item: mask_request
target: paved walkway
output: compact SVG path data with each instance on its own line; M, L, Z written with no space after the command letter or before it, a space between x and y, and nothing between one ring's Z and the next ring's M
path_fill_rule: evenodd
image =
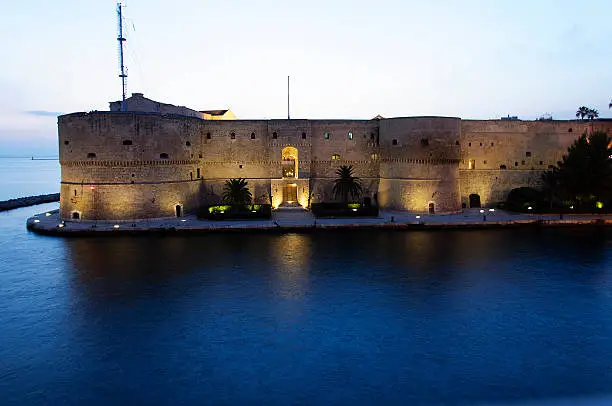
M165 232L208 232L250 230L289 231L312 231L318 229L353 228L395 228L418 229L502 227L526 225L542 225L546 226L612 224L612 215L603 216L591 215L564 215L562 220L558 215L535 215L511 213L497 210L480 213L480 209L469 209L459 213L444 215L417 214L401 211L381 211L379 217L359 218L315 218L307 209L277 209L270 220L243 220L223 221L201 220L192 215L181 218L173 218L149 220L119 221L62 221L57 210L37 215L27 220L28 229L43 234L57 234L66 235L79 234Z

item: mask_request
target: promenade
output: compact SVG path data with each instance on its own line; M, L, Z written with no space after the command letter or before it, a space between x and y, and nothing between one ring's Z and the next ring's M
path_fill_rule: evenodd
M557 215L518 214L496 210L492 212L487 208L484 215L477 209L470 209L454 214L418 214L399 211L381 211L379 217L357 218L315 218L309 211L302 209L282 209L274 211L271 220L243 220L223 221L201 220L192 215L178 218L120 221L62 221L57 210L36 215L27 220L27 228L35 233L51 235L106 235L156 233L238 232L243 231L294 232L307 232L336 229L407 229L420 230L453 229L496 228L526 226L565 226L588 225L612 225L612 216L584 215L564 215L562 219Z

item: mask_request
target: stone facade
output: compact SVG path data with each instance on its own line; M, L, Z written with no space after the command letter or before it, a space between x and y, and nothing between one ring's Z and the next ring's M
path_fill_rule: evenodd
M499 120L475 121L441 117L421 117L363 120L205 120L195 117L149 113L111 111L69 114L59 117L59 146L62 175L60 211L62 219L113 220L172 217L194 212L200 205L220 203L224 182L231 178L246 178L255 201L274 205L297 204L307 207L310 203L333 200L332 188L336 170L342 165L352 165L356 176L361 179L365 197L369 197L383 209L395 209L419 212L455 212L475 204L469 195L477 195L482 205L491 205L504 200L511 188L538 185L541 173L559 160L571 143L589 127L610 125L604 120L589 123L577 121L513 121Z

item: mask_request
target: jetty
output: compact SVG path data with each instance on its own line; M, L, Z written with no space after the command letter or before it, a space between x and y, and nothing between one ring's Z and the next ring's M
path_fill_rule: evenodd
M47 203L60 202L60 193L53 193L55 194L50 194L31 196L12 199L0 201L0 212L5 211L36 205Z

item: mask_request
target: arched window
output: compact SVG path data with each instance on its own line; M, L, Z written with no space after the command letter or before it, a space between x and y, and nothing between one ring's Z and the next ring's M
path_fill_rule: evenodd
M133 140L123 140L122 144L125 145L131 145L133 144L132 141Z
M166 153L161 153L160 155L160 159L169 159L169 155Z
M251 139L255 139L256 137L254 132L252 132L251 135Z
M186 141L186 146L189 146L187 147L191 146L191 142L190 141Z
M232 139L235 139L236 137L235 131L234 133L233 131L230 135L231 140Z
M96 153L91 153L91 152L87 154L87 158L96 158Z
M298 150L293 147L285 147L282 151L282 174L283 178L298 178Z
M273 132L272 137L273 139L277 139L278 137L277 132Z

